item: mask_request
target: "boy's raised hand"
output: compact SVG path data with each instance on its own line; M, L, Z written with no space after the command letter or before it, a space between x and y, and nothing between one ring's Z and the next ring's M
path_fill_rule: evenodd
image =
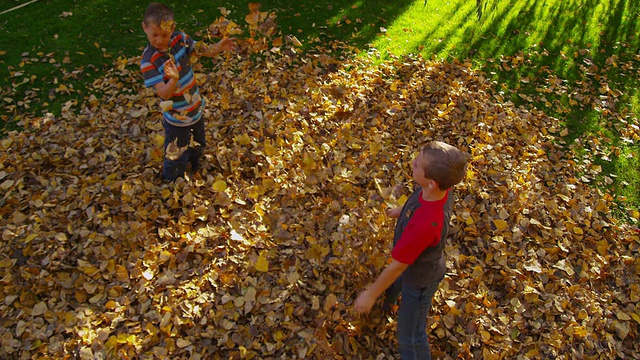
M165 75L171 78L178 79L179 79L179 73L177 68L175 64L172 60L170 60L165 63L164 71Z
M205 45L203 51L200 52L200 56L213 57L220 53L224 51L234 51L237 49L236 38L225 38L212 45L208 46Z

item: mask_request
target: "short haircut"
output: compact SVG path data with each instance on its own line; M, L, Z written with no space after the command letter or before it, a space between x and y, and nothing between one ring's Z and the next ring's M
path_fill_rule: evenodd
M160 25L164 22L170 21L174 20L174 14L172 10L164 4L157 2L153 2L148 5L145 11L143 21L145 24L150 25L148 24Z
M437 182L440 189L445 190L461 182L465 177L470 156L466 153L451 145L437 141L431 141L425 145L421 151L426 160L426 166L424 170L425 177L433 180Z

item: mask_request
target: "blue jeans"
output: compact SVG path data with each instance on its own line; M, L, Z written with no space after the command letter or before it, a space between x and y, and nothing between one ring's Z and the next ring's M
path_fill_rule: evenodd
M170 180L174 180L184 175L187 165L190 161L194 172L199 166L199 159L202 155L204 146L206 145L204 122L204 118L202 118L196 123L187 127L176 127L163 121L165 132L165 138L164 145L165 155L162 172L164 179ZM170 159L166 156L167 148L170 143L177 140L177 147L181 148L189 146L177 159ZM190 146L192 135L194 141L200 145L194 147Z
M431 359L430 348L426 331L427 319L430 309L432 303L432 299L442 279L423 288L416 288L402 283L402 296L398 312L397 332L399 347L399 352L402 360L416 360Z

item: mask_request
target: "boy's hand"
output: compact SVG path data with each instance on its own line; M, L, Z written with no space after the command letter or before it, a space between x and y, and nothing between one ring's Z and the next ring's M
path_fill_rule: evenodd
M175 64L172 60L170 60L165 63L164 71L165 75L176 80L179 79L179 73L177 68Z
M363 314L369 313L375 303L376 297L371 294L367 289L358 296L354 303L354 310L358 313L365 313Z
M209 46L205 46L204 51L200 52L200 56L213 57L220 53L224 51L234 51L237 49L236 38L225 38L214 44Z
M394 218L398 218L400 216L402 209L402 207L395 207L397 208L389 209L387 212L387 216Z

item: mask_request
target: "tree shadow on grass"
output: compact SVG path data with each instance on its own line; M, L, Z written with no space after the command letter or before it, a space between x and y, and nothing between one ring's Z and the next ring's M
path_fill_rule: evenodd
M640 64L636 58L640 46L640 40L636 34L640 15L640 2L624 0L603 1L588 0L580 2L559 2L551 8L545 3L530 1L519 1L510 6L497 6L477 23L469 24L475 21L472 7L464 7L459 11L466 11L467 25L461 25L466 31L450 28L441 42L432 47L431 52L442 53L455 46L454 55L472 58L479 68L488 73L515 103L536 107L562 120L569 130L568 143L572 143L576 139L584 139L604 131L614 146L630 146L617 140L622 135L617 128L626 126L621 115L613 116L606 110L602 111L602 102L616 103L615 109L605 106L609 111L628 112L639 79L636 69ZM596 158L595 162L603 167L604 173L615 174L626 166L629 160L615 156ZM569 101L575 93L588 95L589 103ZM637 184L637 171L624 174L633 184ZM561 82L559 86L567 89L562 93L551 83L556 77ZM428 45L432 32L423 38L423 42ZM538 99L531 103L520 96ZM637 200L633 200L627 205L636 206ZM519 65L512 62L517 57L520 61ZM613 189L622 187L616 182ZM612 92L600 93L610 88Z

